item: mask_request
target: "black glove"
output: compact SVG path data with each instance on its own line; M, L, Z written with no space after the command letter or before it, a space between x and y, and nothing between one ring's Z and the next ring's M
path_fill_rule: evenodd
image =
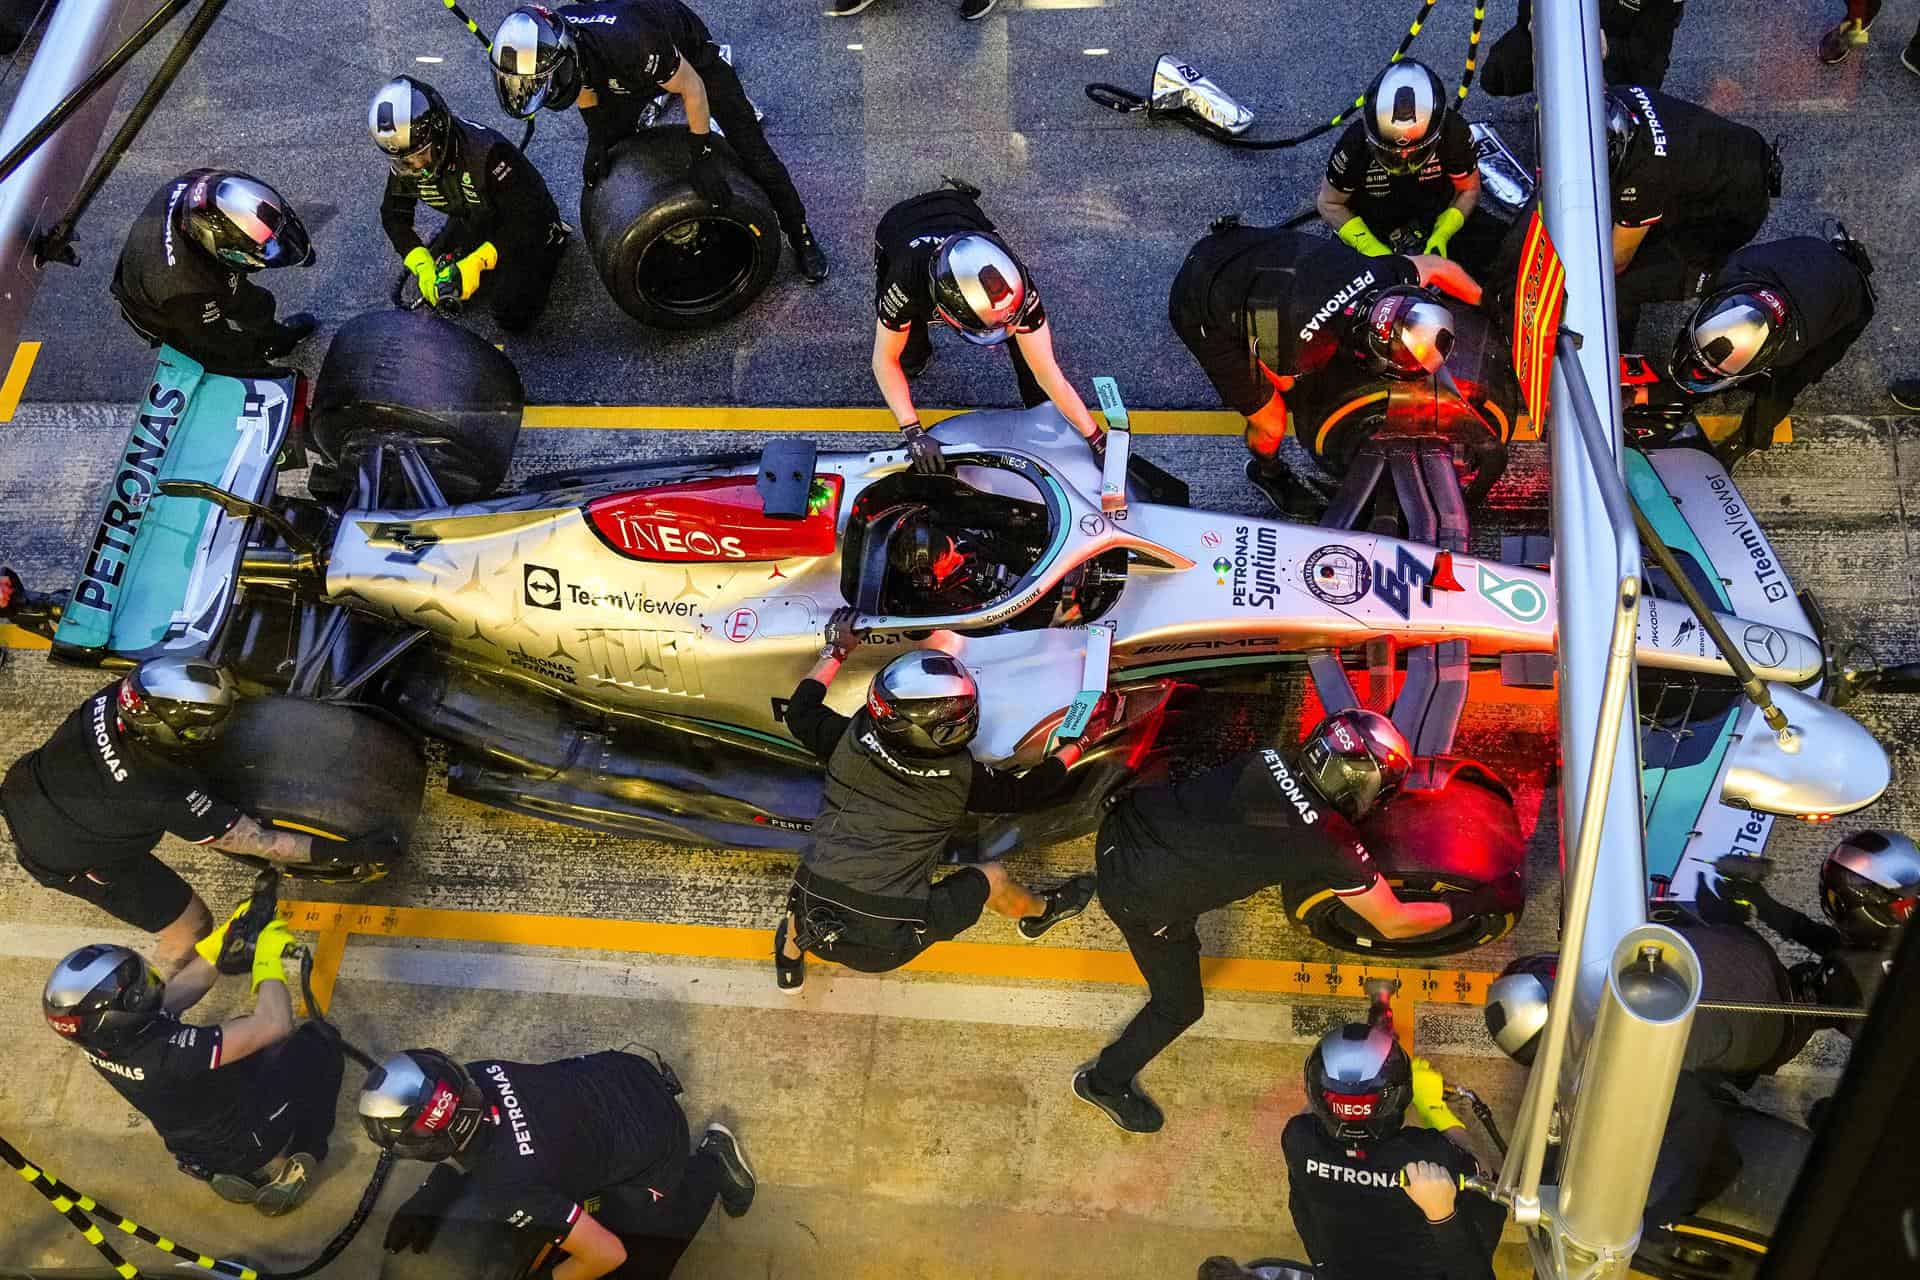
M315 859L347 863L378 863L392 860L404 852L404 839L398 830L382 829L341 842L315 840L313 848Z
M584 153L582 165L582 179L584 187L591 189L599 184L606 170L607 148L602 144L589 140Z
M421 1255L428 1251L446 1212L465 1185L465 1177L446 1165L439 1165L432 1170L423 1184L396 1212L385 1234L383 1246L387 1253L398 1253L407 1250Z
M1501 882L1496 881L1464 893L1447 894L1443 900L1450 905L1453 921L1460 921L1476 915L1489 915L1505 913L1510 909L1506 904L1509 895L1503 891Z
M924 475L944 474L947 470L947 466L938 440L930 435L917 421L901 428L911 461L913 472Z
M864 634L853 627L857 612L852 606L842 606L832 614L826 627L824 635L825 646L834 652L835 656L842 661L864 639Z
M720 159L709 136L697 134L694 138L688 179L697 195L718 209L725 209L731 204L732 194Z
M1743 899L1748 896L1738 891L1754 886L1739 885L1723 880L1715 885L1709 885L1705 873L1697 875L1694 906L1695 912L1703 922L1713 925L1744 925L1749 922L1752 912L1752 903Z
M1107 452L1107 434L1103 431L1098 431L1093 436L1084 438L1086 443L1097 464L1104 468Z

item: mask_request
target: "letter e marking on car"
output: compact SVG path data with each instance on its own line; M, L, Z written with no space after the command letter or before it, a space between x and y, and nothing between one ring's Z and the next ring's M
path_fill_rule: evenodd
M743 607L735 610L726 618L722 626L722 632L727 640L734 643L743 643L752 638L758 631L758 617L755 610Z

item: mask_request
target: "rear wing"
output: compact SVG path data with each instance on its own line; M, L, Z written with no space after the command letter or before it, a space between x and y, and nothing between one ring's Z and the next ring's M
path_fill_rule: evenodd
M160 483L171 480L204 481L250 502L263 503L275 492L277 459L294 423L301 390L297 373L281 378L232 377L210 373L189 357L163 345L156 370L101 499L99 520L80 554L74 588L53 639L53 657L69 663L96 666L114 659L133 662L164 654L203 654L212 645L232 603L237 571L252 521L230 516L209 502L160 494Z

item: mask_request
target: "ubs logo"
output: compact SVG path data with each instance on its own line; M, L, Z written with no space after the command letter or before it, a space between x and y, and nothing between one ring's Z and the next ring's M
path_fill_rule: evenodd
M524 600L528 606L558 611L561 607L560 581L556 571L544 566L529 564L524 567Z

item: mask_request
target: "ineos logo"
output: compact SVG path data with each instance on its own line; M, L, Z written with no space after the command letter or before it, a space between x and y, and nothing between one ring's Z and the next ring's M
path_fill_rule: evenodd
M529 564L524 568L524 596L526 604L533 607L558 611L561 607L560 580L556 571L548 567Z

